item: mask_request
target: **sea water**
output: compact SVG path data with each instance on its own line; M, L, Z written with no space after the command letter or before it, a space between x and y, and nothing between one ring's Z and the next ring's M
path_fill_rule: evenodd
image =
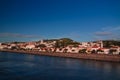
M120 63L116 62L105 62L89 60L76 59L66 58L53 57L47 56L42 56L26 54L17 53L5 52L0 52L0 80L120 80Z

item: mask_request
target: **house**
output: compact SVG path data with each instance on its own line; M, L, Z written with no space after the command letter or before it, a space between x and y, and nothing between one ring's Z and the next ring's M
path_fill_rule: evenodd
M68 47L66 48L68 53L79 53L79 47Z
M27 44L25 48L28 49L34 49L35 47L35 45L31 44L28 45Z
M64 48L58 48L57 47L56 52L64 52Z
M0 50L5 49L9 48L8 47L7 45L0 45Z
M97 51L100 47L96 45L95 45L91 47L91 52L93 50Z
M118 46L114 46L110 48L110 53L113 54L119 54L120 52L120 47Z
M109 54L109 50L111 49L107 48L101 48L98 50L100 50L102 51L97 53L99 54Z
M84 47L88 47L88 42L81 42L82 46Z

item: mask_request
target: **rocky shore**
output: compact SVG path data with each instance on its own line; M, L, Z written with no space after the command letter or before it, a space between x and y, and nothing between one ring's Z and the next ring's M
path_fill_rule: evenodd
M56 53L51 52L53 53L47 52L34 51L30 51L18 50L0 50L3 52L10 52L24 54L40 55L44 56L48 56L61 57L70 58L83 59L93 60L100 61L105 61L116 62L120 62L120 55L105 54L91 54L77 53L58 53L54 52Z

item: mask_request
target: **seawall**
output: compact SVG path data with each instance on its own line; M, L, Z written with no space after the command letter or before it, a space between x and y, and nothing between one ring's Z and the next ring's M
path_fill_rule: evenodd
M28 54L39 55L48 56L61 57L73 58L82 59L94 60L103 61L117 62L120 62L120 55L105 54L90 54L76 53L56 53L44 52L34 51L30 51L16 50L0 50L3 52L10 52L24 54Z

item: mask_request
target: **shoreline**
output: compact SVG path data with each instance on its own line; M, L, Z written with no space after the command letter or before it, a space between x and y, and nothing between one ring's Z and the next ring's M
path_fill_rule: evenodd
M82 59L90 60L103 61L116 62L120 62L120 55L105 54L91 54L77 53L60 53L54 52L56 53L50 52L46 52L34 51L30 51L16 50L0 50L0 52L11 52L15 53L28 54L36 55L47 56L60 57L69 58Z

